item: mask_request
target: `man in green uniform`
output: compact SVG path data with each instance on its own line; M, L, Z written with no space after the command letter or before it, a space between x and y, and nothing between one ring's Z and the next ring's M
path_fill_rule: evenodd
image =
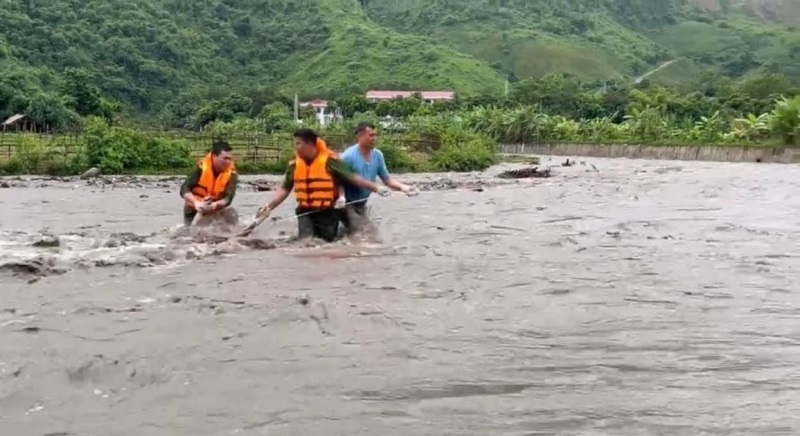
M276 192L272 201L259 210L259 217L266 217L294 191L298 202L296 213L298 217L298 238L314 236L330 242L339 237L339 225L341 221L344 204L342 185L354 185L385 196L390 194L389 189L362 178L357 175L328 148L324 141L311 129L301 129L294 133L296 157L290 164L281 187Z
M235 195L238 182L238 177L233 160L232 147L224 141L217 141L212 145L212 149L198 164L182 185L179 192L185 203L183 211L184 223L187 227L191 225L195 217L200 214L197 225L204 226L217 222L232 226L236 225L238 221L238 216L235 210L230 206Z

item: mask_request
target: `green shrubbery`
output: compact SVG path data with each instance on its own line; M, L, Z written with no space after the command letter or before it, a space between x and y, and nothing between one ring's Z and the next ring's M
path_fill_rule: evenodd
M38 139L33 136L25 135L20 138L16 145L16 150L5 167L6 172L16 174L38 174L59 175L71 172L71 161L66 164L63 158L63 152Z
M718 111L696 119L679 118L665 111L663 107L646 104L631 109L620 122L611 117L579 120L545 114L536 106L521 106L510 109L483 107L464 112L453 112L412 116L386 129L381 128L379 145L390 171L476 171L485 169L495 163L498 143L544 143L563 142L605 144L618 143L641 144L773 144L800 145L800 97L778 100L771 112L732 119ZM68 158L58 147L27 136L22 137L11 160L0 169L7 173L27 173L74 174L96 165L106 174L140 172L183 172L197 163L186 141L168 139L129 128L110 126L101 118L90 118L85 121L79 150ZM260 119L241 119L227 123L219 122L209 125L207 132L215 137L228 138L239 156L237 166L242 173L280 173L294 156L291 131L299 126L293 122L285 125L281 131L269 131L275 126ZM363 113L357 117L323 127L304 124L317 129L333 148L343 148L355 142L355 128L360 121L368 121L381 127L378 117L371 113ZM253 163L246 154L245 147L255 144L280 149L279 159L271 162Z
M190 149L185 142L149 136L143 132L127 128L109 126L105 120L100 118L91 118L86 121L84 134L76 151L70 155L66 154L64 149L31 135L22 135L10 160L1 170L5 173L20 174L49 174L53 175L76 174L92 167L98 167L104 174L114 174L136 172L181 172L197 163L190 156Z
M797 98L778 102L772 112L759 115L750 114L742 118L725 117L718 111L708 115L700 116L696 119L676 117L660 107L647 105L640 108L632 108L620 123L610 117L579 120L575 120L560 116L552 116L542 112L535 106L521 106L513 109L479 108L462 115L463 122L477 131L485 133L500 143L554 143L561 142L607 144L620 143L643 144L708 144L712 145L735 144L740 145L768 143L781 137L790 145L793 139L792 126L797 126L797 111L800 106Z
M391 141L387 141L380 144L380 149L384 157L385 162L390 172L410 172L421 171L425 165L425 161L414 156L411 151L402 145Z
M781 136L785 144L800 146L800 95L790 100L785 98L777 102L774 109L766 120L769 124L770 129L775 133Z
M113 174L136 170L149 170L156 171L188 168L194 163L190 157L189 147L183 142L148 136L142 132L127 128L117 127L110 127L103 119L93 118L86 122L83 149L86 165L100 168L103 173Z

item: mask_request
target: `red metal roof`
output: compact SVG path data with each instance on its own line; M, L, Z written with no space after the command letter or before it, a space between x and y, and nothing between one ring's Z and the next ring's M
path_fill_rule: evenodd
M413 94L418 93L426 100L452 100L456 94L451 91L397 91L375 90L367 91L366 98L368 99L383 100L388 100L396 98L407 98L412 96Z

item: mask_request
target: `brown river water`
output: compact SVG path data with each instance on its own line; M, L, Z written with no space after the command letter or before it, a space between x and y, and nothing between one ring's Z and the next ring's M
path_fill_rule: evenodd
M181 221L177 179L103 181L6 179L0 192L0 341L0 436L144 435L654 435L800 435L800 166L594 159L587 165L557 166L563 158L553 158L553 176L547 179L497 180L497 167L484 174L400 176L424 188L418 197L395 196L370 200L380 238L329 244L300 244L286 239L296 231L293 219L267 222L245 241L174 234ZM234 203L244 221L273 194L243 188ZM294 202L290 198L274 215L288 217Z

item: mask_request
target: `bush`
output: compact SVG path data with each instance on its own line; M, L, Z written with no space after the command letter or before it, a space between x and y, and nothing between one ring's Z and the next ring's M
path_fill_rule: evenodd
M6 171L13 174L36 174L63 175L69 171L69 161L65 158L63 153L49 144L34 137L25 135L21 137L15 148L15 151L7 165Z
M777 102L770 116L770 127L773 133L781 136L786 145L800 145L800 95L790 100L785 98Z
M378 148L382 153L388 170L391 172L398 172L417 171L418 167L417 163L408 150L402 146L390 141L383 142Z
M433 153L430 160L435 169L442 171L453 171L458 172L481 171L487 169L496 162L496 142L487 136L473 131L456 126L447 130L442 137L443 141L441 149Z
M180 169L191 167L194 163L190 156L190 151L186 143L160 138L152 138L142 133L131 129L116 127L110 127L103 119L94 118L87 121L85 130L84 159L86 165L99 167L106 174L122 173L127 171Z
M431 156L431 161L435 169L442 171L466 172L475 171L481 171L487 169L496 162L496 157L494 152L485 148L484 144L479 140L474 140L458 146L447 146L436 152Z

